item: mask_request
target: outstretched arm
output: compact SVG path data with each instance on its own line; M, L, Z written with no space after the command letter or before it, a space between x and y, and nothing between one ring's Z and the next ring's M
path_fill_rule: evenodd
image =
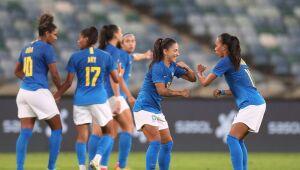
M205 72L206 67L200 64L197 66L198 70L198 74L197 74L200 85L204 86L205 87L211 84L211 82L213 82L216 78L217 76L215 74L211 73L206 77L203 75L204 70Z
M145 59L151 59L153 55L152 51L150 50L147 51L143 53L133 53L133 57L134 61L139 61Z
M177 66L181 68L186 70L187 71L185 75L184 75L180 77L188 81L192 82L196 82L196 77L193 70L186 64L184 62L180 61L181 62L176 63Z

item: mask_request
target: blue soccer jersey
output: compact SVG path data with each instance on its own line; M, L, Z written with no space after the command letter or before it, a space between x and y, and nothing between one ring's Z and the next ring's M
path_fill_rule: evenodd
M169 67L166 66L163 61L159 61L161 62L155 63L153 64L151 70L150 68L146 74L142 87L139 93L133 109L134 112L139 112L137 111L143 110L151 112L157 114L161 113L161 102L162 98L158 93L156 88L155 83L164 83L167 89L168 88L169 88L175 75L179 79L182 75L186 74L186 70L183 69L176 66L176 63L172 63Z
M23 68L24 76L22 80L21 87L23 89L33 91L43 88L44 89L48 89L48 76L47 78L49 67L48 69L48 64L51 64L56 62L56 56L53 48L52 45L51 45L40 40L37 40L24 47L22 50L18 60L23 66Z
M114 70L113 62L109 54L99 49L95 49L91 47L92 48L87 48L79 51L73 54L70 59L66 68L69 73L76 73L77 79L77 85L76 90L74 96L74 105L80 105L78 106L96 104L101 104L105 103L107 99L107 95L106 91L104 87L104 75L108 74Z
M249 68L243 60L241 60L241 62L240 67L238 71L235 71L233 64L231 62L229 57L223 57L223 58L219 60L219 61L212 71L212 73L216 75L217 77L221 77L224 74L227 83L235 98L236 103L239 109L245 108L246 107L250 105L260 105L265 103L264 99L258 91L252 78L250 73Z
M120 49L110 44L109 44L105 47L104 51L108 52L110 55L114 64L114 68L116 69L120 61ZM110 81L110 77L108 73L107 75L106 73L104 81L105 83L105 87L108 97L109 98L113 96L114 96L114 95L111 85Z
M131 77L131 73L132 67L133 56L128 53L125 51L121 49L120 52L120 63L123 70L124 68L124 71L123 78L127 86L128 86L129 82L129 78ZM121 95L125 97L125 98L127 97L123 91L121 89Z

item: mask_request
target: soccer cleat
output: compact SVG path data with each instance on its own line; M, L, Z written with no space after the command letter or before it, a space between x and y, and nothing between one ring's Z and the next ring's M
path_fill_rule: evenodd
M119 162L118 161L114 168L114 170L131 170L129 168L125 168L121 169L119 166Z
M90 166L92 170L101 170L100 167L100 166L95 160L91 160L90 162Z
M117 162L114 168L114 170L120 170L119 166L119 162Z

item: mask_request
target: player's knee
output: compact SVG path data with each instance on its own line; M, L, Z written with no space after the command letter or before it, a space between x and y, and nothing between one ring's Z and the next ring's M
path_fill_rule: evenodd
M86 143L88 140L88 134L78 134L77 137L77 142L84 143Z
M170 142L164 143L161 144L162 148L163 149L167 152L171 152L173 147L173 141L168 141Z

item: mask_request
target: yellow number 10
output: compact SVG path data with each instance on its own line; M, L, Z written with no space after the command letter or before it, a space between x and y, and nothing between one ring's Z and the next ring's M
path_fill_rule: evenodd
M100 74L101 70L101 68L99 67L86 67L86 86L95 86L96 84L96 82ZM92 73L95 72L94 76L93 77L91 82L90 78L91 73Z
M32 59L29 55L28 57L24 57L24 60L23 71L26 77L32 76L33 64Z

